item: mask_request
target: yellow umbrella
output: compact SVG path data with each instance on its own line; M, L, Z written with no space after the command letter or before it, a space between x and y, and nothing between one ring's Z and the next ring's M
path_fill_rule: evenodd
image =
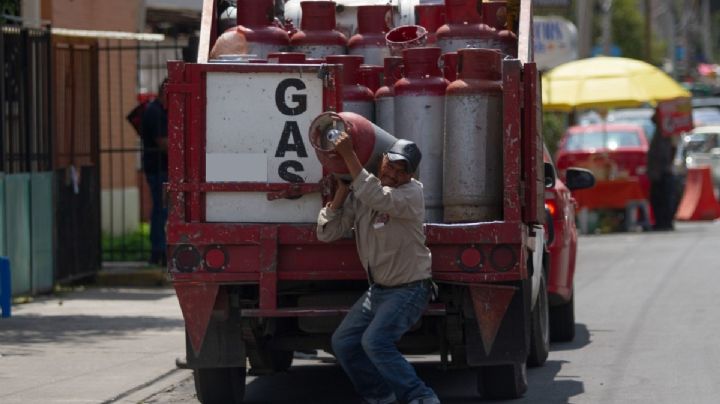
M543 75L543 105L545 110L567 111L585 108L610 108L635 107L645 103L655 104L660 101L692 96L691 94L661 70L643 61L625 58L600 56L566 63L558 66Z

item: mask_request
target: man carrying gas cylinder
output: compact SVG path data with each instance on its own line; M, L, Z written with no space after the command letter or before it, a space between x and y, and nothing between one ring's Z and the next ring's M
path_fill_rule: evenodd
M427 306L434 287L431 278L431 254L425 243L423 185L412 177L421 160L421 153L415 143L403 139L397 140L383 156L377 177L364 169L353 148L350 137L344 131L333 141L335 150L343 159L353 179L349 186L338 179L336 192L332 201L319 212L317 238L326 242L337 240L353 227L359 257L369 277L370 287L353 306L332 337L332 347L338 361L352 381L356 390L367 403L380 404L394 403L398 400L412 404L440 403L435 393L417 375L413 367L398 350L396 343L419 319Z

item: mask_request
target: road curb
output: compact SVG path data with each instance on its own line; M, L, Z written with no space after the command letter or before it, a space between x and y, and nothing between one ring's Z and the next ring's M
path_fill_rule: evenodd
M95 275L95 282L98 286L135 287L166 286L170 284L167 274L166 268L150 266L144 263L136 263L131 262L127 263L104 263L102 269Z

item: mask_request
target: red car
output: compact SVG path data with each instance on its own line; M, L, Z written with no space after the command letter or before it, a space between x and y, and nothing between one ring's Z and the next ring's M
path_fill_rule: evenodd
M593 125L569 127L561 140L556 156L556 162L560 178L565 179L568 167L582 167L592 171L598 183L593 189L573 193L579 208L600 209L625 209L630 201L647 200L649 195L649 181L646 173L647 169L646 165L649 142L642 126L634 124L598 124Z
M547 261L544 266L548 272L547 283L550 323L550 340L559 342L573 340L575 333L574 302L574 277L578 234L575 221L575 215L576 203L570 191L588 188L594 186L594 177L590 171L579 168L565 168L566 184L558 177L549 154L545 148L543 155L546 173L545 205L547 217L545 226L546 230ZM554 181L548 180L554 177Z

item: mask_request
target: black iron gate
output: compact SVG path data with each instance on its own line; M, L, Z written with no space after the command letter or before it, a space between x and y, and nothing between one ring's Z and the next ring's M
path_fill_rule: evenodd
M152 206L150 192L144 176L141 156L143 152L141 139L126 118L129 112L142 101L152 100L157 94L159 85L167 75L166 61L182 59L184 46L178 43L135 41L115 39L103 39L99 47L100 81L100 96L101 134L100 147L101 183L103 188L102 215L103 224L102 247L102 258L104 262L115 261L147 262L150 257L149 225ZM155 148L147 148L145 152L158 156L162 151ZM135 75L122 74L130 69L130 64L134 64Z
M52 166L51 152L50 65L50 32L45 29L28 29L17 26L2 25L0 29L0 97L0 115L3 119L0 125L0 171L8 174L26 172L49 171Z

